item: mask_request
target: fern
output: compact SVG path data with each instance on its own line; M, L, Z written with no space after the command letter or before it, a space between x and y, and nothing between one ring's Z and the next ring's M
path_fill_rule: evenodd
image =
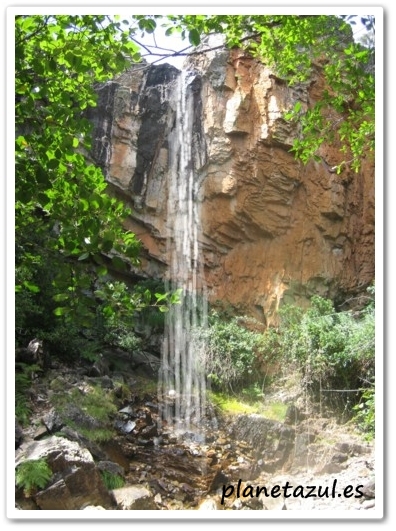
M25 496L29 496L36 490L45 488L53 474L45 459L38 459L36 460L27 460L18 465L16 469L15 481L17 486L23 488Z

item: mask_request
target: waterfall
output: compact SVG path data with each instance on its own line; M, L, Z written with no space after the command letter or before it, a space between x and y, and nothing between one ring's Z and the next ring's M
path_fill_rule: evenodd
M204 416L206 387L201 351L204 347L202 340L199 340L195 331L207 327L206 290L199 246L200 224L200 203L198 199L199 179L198 170L204 159L201 148L194 116L198 116L195 95L198 91L195 82L196 76L190 72L180 72L175 93L175 120L173 128L168 137L169 147L168 209L167 216L168 234L167 245L169 261L169 269L167 287L170 291L181 290L181 304L172 305L165 318L165 329L159 383L159 396L162 407L162 416L167 425L183 432L197 430Z

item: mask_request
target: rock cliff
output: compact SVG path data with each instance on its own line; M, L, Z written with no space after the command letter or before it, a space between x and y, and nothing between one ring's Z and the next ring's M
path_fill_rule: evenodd
M374 279L374 164L366 160L359 175L346 170L339 176L331 168L341 161L338 146L322 146L321 162L311 162L304 166L289 152L297 129L282 118L282 113L300 101L304 108L320 98L323 85L319 67L309 83L291 88L263 64L235 49L203 55L187 67L190 71L186 89L193 101L191 161L196 181L196 199L200 204L199 247L209 299L213 302L220 300L256 317L266 324L271 324L280 302L305 304L314 293L340 301L363 291ZM91 117L94 123L94 158L102 167L114 193L121 195L133 208L133 214L126 226L136 233L143 243L142 270L147 277L166 278L169 248L169 213L168 195L172 132L175 126L178 70L169 65L153 66L142 64L134 67L114 81L98 88L99 104Z

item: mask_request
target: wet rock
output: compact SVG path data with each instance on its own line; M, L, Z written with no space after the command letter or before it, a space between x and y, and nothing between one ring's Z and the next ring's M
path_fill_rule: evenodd
M105 357L101 356L94 363L92 367L89 369L88 374L89 376L96 377L108 376L110 373L109 364Z
M240 499L236 499L232 504L232 509L237 510L241 510L243 506L242 500Z
M147 447L154 446L154 441L151 439L147 439L139 437L139 438L136 439L136 444L139 446Z
M140 485L130 485L130 486L112 490L111 493L119 509L124 510L156 510L158 509L151 492L146 488Z
M369 450L369 448L357 443L353 442L340 442L335 445L335 449L342 453L349 455L361 455L367 453Z
M365 497L370 499L375 498L375 480L373 479L371 480L363 486L362 490L363 494Z
M130 433L134 430L136 426L136 422L131 420L129 420L126 422L118 420L114 423L115 428L120 432L125 434L129 434Z
M312 452L310 448L315 439L315 435L309 432L305 432L296 434L294 447L292 455L292 465L295 467L306 466L307 462L307 456L311 456ZM312 461L312 457L310 457L310 464Z
M69 404L65 410L63 414L64 419L70 421L77 427L83 427L87 429L93 430L98 429L102 427L102 423L98 420L91 416L74 404Z
M346 464L342 464L337 462L329 462L317 473L321 475L326 474L337 474L346 468Z
M103 376L100 380L100 384L103 389L114 389L114 384L112 379L108 376Z
M43 368L46 362L46 354L44 351L43 341L37 338L31 340L26 348L17 348L15 352L15 359L17 363L22 363L32 365L37 365Z
M18 499L18 503L15 504L15 508L18 510L39 510L39 508L35 502L32 498L27 498L23 497L17 493L16 496L17 501Z
M154 402L147 401L146 403L145 401L145 406L155 411L156 413L158 410L158 404L152 403Z
M251 479L254 479L255 475L253 473L254 468L253 464L249 463L236 463L231 465L224 469L224 472L230 477L234 479L240 479L243 481L247 481Z
M130 405L127 406L119 410L118 412L125 415L132 417L136 417L136 414L134 408Z
M142 429L141 434L146 437L156 437L158 434L158 430L156 425L154 423L153 425L147 426L146 427Z

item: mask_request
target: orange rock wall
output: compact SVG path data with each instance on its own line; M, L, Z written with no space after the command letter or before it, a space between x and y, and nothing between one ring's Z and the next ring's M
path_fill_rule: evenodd
M283 303L306 304L314 293L340 301L364 291L374 278L374 165L367 161L358 175L347 170L339 176L330 169L342 160L337 146L323 146L320 162L310 162L305 166L289 153L297 129L282 119L282 113L300 101L305 108L319 98L323 80L316 73L311 82L291 89L262 64L237 51L208 55L191 65L201 75L200 146L201 154L195 164L200 186L198 199L201 203L200 249L205 265L205 278L211 302L220 300L256 317L268 325L274 322L276 309ZM163 73L157 85L142 71L125 75L119 80L114 94L113 108L106 120L111 123L109 146L102 161L109 181L133 206L134 214L127 224L141 239L146 250L142 258L142 267L148 276L166 277L166 239L169 234L166 199L169 147L166 140L166 133L174 117L171 103L173 82L177 73L172 70L171 75ZM145 125L145 135L154 142L150 148L141 141L144 120L155 120L152 131ZM145 163L139 163L139 149L144 149ZM99 113L97 123L106 119Z

